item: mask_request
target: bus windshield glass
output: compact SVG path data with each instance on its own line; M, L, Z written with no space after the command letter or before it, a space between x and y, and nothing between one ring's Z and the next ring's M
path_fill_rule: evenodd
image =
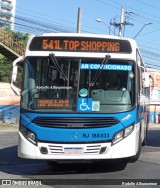
M127 111L134 107L135 103L135 73L134 62L130 60L109 59L85 58L76 58L47 56L49 57L27 57L24 62L24 75L22 91L21 106L24 109L32 111L46 112L65 113L111 113Z

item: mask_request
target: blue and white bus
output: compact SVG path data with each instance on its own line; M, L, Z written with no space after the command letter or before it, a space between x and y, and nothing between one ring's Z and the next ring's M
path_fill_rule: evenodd
M17 59L14 63L12 81L12 86L18 94L19 91L14 84L16 77L18 64L23 68L23 75L21 93L19 130L18 156L23 158L51 160L52 161L93 160L129 158L136 162L140 154L141 145L146 143L147 128L149 116L149 77L135 40L113 36L91 34L71 33L56 33L52 34L35 35L30 37L26 49L25 56Z

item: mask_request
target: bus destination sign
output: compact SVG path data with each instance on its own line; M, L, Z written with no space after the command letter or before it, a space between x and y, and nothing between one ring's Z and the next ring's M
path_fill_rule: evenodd
M31 42L29 49L32 51L58 51L77 52L92 52L107 53L105 52L112 53L131 53L131 47L130 43L126 40L114 39L94 38L86 37L35 37Z

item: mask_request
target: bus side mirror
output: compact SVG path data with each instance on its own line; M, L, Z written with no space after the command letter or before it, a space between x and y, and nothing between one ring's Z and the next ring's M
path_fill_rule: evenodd
M19 96L20 96L21 91L15 84L17 76L18 69L17 64L21 62L22 62L23 58L21 55L20 57L13 61L13 65L11 79L11 87L14 92Z
M149 73L148 72L144 72L142 73L143 87L146 88L150 86L150 82Z
M14 82L16 81L17 75L17 68L18 70L17 65L15 65L14 67L13 65L12 74L11 80Z

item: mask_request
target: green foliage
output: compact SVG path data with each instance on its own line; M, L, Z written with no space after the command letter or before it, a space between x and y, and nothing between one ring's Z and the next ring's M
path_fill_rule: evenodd
M0 54L0 82L10 82L10 78L12 69L12 61L8 59L9 58L2 56L4 55ZM16 36L17 35L23 40L27 42L28 40L29 35L30 35L29 33L23 34L20 32L16 32ZM21 71L17 76L17 77L21 77L22 73Z
M16 32L15 34L21 38L23 40L27 42L30 34L29 33L23 34L20 32Z
M7 58L0 54L0 82L10 82L10 75L12 67L12 62Z

